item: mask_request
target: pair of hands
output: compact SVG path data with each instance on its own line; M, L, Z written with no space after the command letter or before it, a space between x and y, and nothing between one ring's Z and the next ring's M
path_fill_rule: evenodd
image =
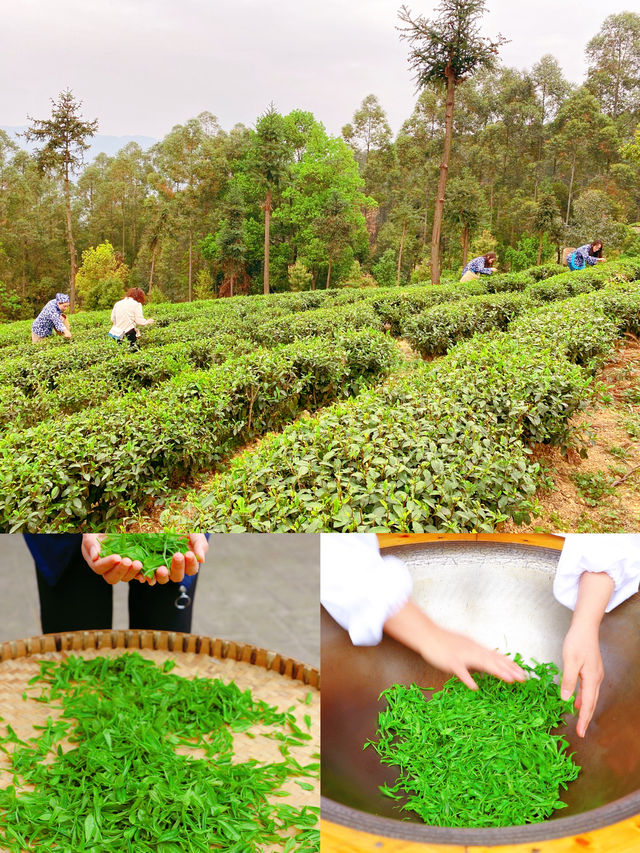
M571 625L563 643L563 677L561 685L561 698L567 701L578 687L575 705L579 712L576 730L579 737L584 736L594 713L604 672L599 643L599 627L615 583L607 574L585 572L579 582L578 599ZM471 689L476 691L477 685L471 675L470 670L487 672L509 683L526 680L526 673L510 659L496 651L488 649L468 637L442 628L434 623L418 606L409 600L400 611L385 622L384 631L417 652L429 663L442 671L452 673Z
M83 534L82 554L89 567L97 574L101 575L107 583L114 585L120 582L126 582L137 580L152 586L156 583L165 584L170 581L181 582L185 577L197 574L200 563L204 561L209 546L205 534L189 534L190 550L185 554L177 553L173 555L170 567L163 566L157 569L154 578L150 579L141 574L142 562L114 555L100 557L101 541L107 534Z

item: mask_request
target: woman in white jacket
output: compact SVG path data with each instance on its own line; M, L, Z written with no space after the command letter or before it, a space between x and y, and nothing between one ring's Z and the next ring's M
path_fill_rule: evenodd
M509 682L525 680L524 671L504 655L486 648L465 636L439 627L410 598L412 583L408 569L397 558L381 556L375 534L322 534L321 539L321 601L332 617L348 632L355 645L374 645L381 641L383 631L408 646L437 668L454 674L471 689L477 689L469 670L485 671ZM594 712L604 672L599 645L599 628L603 615L638 590L640 579L640 535L570 535L566 537L554 583L554 594L561 603L575 611L563 645L564 670L561 691L563 698L569 698L580 681L575 706L579 708L577 734L583 737Z
M142 308L146 300L145 292L138 288L130 288L124 297L115 304L112 310L111 317L112 327L109 332L109 336L121 343L125 338L129 341L131 349L139 350L138 340L139 334L138 327L153 324L154 319L144 319Z

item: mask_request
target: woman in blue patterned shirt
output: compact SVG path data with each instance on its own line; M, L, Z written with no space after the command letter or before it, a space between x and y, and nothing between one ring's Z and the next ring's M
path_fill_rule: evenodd
M465 282L477 278L479 274L490 275L494 272L493 266L498 258L495 252L488 252L487 254L475 258L467 263L462 272L461 282Z
M586 265L594 266L599 261L603 261L606 259L602 257L603 245L601 241L597 240L589 244L586 244L574 250L568 258L567 262L570 270L575 271L585 269Z
M34 321L32 325L32 342L36 343L41 341L50 336L54 330L59 334L67 338L71 338L69 322L66 316L66 312L70 306L69 298L66 294L58 293L55 298L48 302Z

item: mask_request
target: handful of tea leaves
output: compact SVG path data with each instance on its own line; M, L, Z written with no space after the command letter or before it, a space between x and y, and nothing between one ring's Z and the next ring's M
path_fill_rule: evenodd
M170 567L172 557L176 553L186 553L189 549L189 541L187 536L170 533L141 533L139 534L108 534L102 542L100 556L103 557L115 554L129 558L133 561L138 560L142 563L142 574L149 579L154 579L156 570L162 566Z
M29 682L42 684L42 693L34 699L63 710L55 722L50 716L28 741L20 740L10 725L0 741L0 751L8 754L15 783L0 791L0 847L15 853L33 849L41 853L108 853L115 850L143 853L209 853L212 849L246 853L274 846L301 853L319 850L318 808L281 803L283 783L290 779L308 791L319 774L319 763L300 765L291 752L312 738L298 726L291 708L283 712L230 683L204 678L184 678L171 673L173 660L159 666L135 652L112 658L98 657L91 660L71 656L62 662L42 661L40 674ZM247 731L256 724L264 736L278 741L281 759L273 763L238 759L234 752L233 733ZM197 748L204 757L185 753Z
M574 712L573 700L563 701L557 684L553 680L559 669L552 663L543 663L530 667L516 654L515 661L530 674L525 682L506 683L490 675L480 674L477 678L479 689L473 692L455 677L429 699L418 685L394 685L380 695L386 699L388 708L379 714L377 741L369 741L385 764L399 767L400 773L393 786L383 785L380 790L386 795L402 802L401 809L416 812L427 824L454 827L510 826L542 821L566 804L559 799L559 790L577 778L580 768L566 751L568 743L562 736L550 733L552 729L564 724L563 713Z

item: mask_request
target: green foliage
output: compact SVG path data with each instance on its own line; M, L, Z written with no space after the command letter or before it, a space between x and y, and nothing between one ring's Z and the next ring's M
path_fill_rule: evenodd
M470 256L475 257L496 251L498 246L498 241L489 230L483 229L480 235L472 240L470 248Z
M78 296L88 310L93 310L110 307L123 296L129 275L129 268L123 263L122 258L117 256L113 247L109 241L105 241L96 247L85 250L82 255L82 262L78 270L76 281Z
M21 303L19 297L14 293L10 291L4 283L0 280L0 320L12 321L18 318L21 310Z
M555 810L567 807L560 796L570 782L576 779L580 770L567 750L569 743L560 735L551 733L565 723L563 716L568 712L574 713L573 700L563 701L554 679L560 671L554 663L538 663L529 667L517 653L514 660L530 675L524 683L507 683L484 672L477 677L478 692L471 691L456 678L451 678L438 693L429 687L429 696L415 683L409 686L394 684L380 695L388 705L379 715L376 739L368 741L364 747L373 746L383 765L392 766L399 776L393 783L380 786L382 794L398 801L400 810L416 813L428 825L469 827L514 826L546 820Z
M403 335L423 357L445 354L454 344L477 333L481 333L496 329L505 329L513 318L532 307L531 299L523 294L502 293L489 296L473 296L463 300L430 308L414 318L407 321L403 329Z
M196 283L194 289L194 295L197 300L203 300L210 299L214 295L213 290L213 281L209 271L205 269L200 269L196 275Z
M80 520L104 523L127 508L165 491L171 482L217 462L237 446L253 436L278 427L304 409L312 409L358 390L364 382L359 372L364 364L368 376L382 376L393 367L394 347L374 332L348 335L335 343L321 339L297 342L272 351L258 350L250 355L238 357L207 371L185 371L151 392L130 393L107 400L102 406L69 417L62 423L47 421L29 430L0 438L0 458L4 458L0 504L0 526L15 529L76 529Z
M569 233L569 239L573 245L580 245L584 242L590 242L597 239L602 241L605 248L604 254L608 255L612 250L621 249L627 239L628 228L623 222L617 221L619 212L611 197L601 190L595 189L589 189L582 193L574 203L571 227Z
M348 273L340 282L340 286L344 287L363 288L378 287L376 280L370 275L364 272L359 261L356 258L352 263Z
M401 29L401 37L410 43L410 66L415 73L415 80L419 88L444 81L450 76L458 83L479 70L494 67L498 47L506 41L501 35L494 41L479 35L479 20L487 9L484 0L442 0L437 8L439 15L432 21L421 16L413 20L406 6L401 8L399 16L405 27Z
M504 257L505 262L512 270L517 271L525 270L537 263L538 253L540 242L538 237L523 237L518 241L516 249L509 247L505 250ZM542 241L541 248L541 262L549 261L555 254L555 247L549 240L545 234Z
M382 255L377 262L372 268L372 273L375 280L380 287L388 287L396 284L397 272L397 257L396 253L393 249L389 248Z
M105 309L111 306L124 297L123 281L117 276L110 276L99 281L87 292L84 301L84 307L88 310L94 310Z
M308 290L311 288L313 278L312 274L307 268L303 261L298 258L295 263L289 266L287 274L290 290L294 292L298 292Z
M188 537L169 533L142 533L140 534L109 534L101 541L100 556L104 557L114 555L140 562L142 566L141 573L149 579L155 578L156 570L161 567L170 568L173 554L185 554L189 548Z
M167 660L162 667L134 652L114 657L99 656L90 660L72 655L62 662L42 661L28 693L39 687L41 694L30 699L43 703L52 712L44 726L37 726L28 743L20 739L9 724L0 746L7 755L15 782L0 790L0 810L4 817L0 830L3 847L14 853L36 847L41 852L134 849L143 853L174 849L205 853L212 845L232 852L266 845L306 853L319 850L319 834L315 828L319 809L278 803L288 781L306 788L318 779L319 763L300 764L295 751L313 737L299 726L292 708L283 711L260 700L231 681L203 678L186 679L171 672L176 662ZM280 742L281 759L274 763L240 759L235 750L234 735L242 731L254 736L261 733Z

